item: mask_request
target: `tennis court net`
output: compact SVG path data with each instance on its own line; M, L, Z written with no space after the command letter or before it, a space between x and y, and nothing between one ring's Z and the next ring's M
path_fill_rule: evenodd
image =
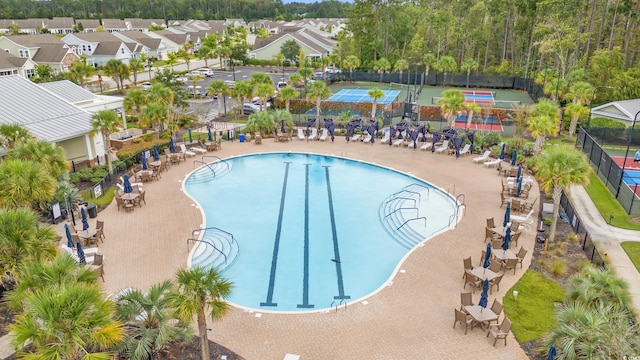
M491 105L489 106L499 108L506 109L510 109L516 106L521 104L521 101L515 100L517 101L501 100L494 100L495 104L496 105ZM442 99L442 97L432 97L432 105L436 105L439 99ZM482 104L478 103L480 104L478 105L484 105Z

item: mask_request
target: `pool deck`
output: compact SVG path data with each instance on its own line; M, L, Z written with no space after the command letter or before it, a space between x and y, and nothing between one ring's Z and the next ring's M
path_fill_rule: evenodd
M431 239L408 256L390 285L367 300L368 304L356 303L337 311L305 314L276 314L232 308L224 318L214 323L209 320L210 338L247 359L282 359L286 353L300 354L302 359L471 359L481 355L486 359L528 359L511 333L506 346L500 341L493 347L485 332L478 328L469 331L466 336L459 325L453 330L454 309L460 305L460 294L463 290L463 258L471 255L474 265L478 265L481 252L485 247L484 230L486 217L494 217L497 224L502 222L505 208L500 208L501 179L495 169L472 163L472 156L456 158L452 156L379 144L347 143L342 135L333 142L310 142L295 140L279 144L270 139L263 139L262 145L236 142L223 142L222 150L208 154L222 157L259 152L282 151L297 151L331 155L372 162L412 174L442 188L464 196L467 207L463 218L455 229ZM105 221L106 240L99 247L105 257L105 292L113 295L128 286L145 290L153 284L173 277L176 270L185 266L190 247L185 240L203 223L200 210L182 191L182 181L185 175L194 169L194 160L202 160L200 155L173 166L157 181L145 183L147 205L130 212L118 211L114 203L99 213L98 219ZM523 269L518 268L515 277L511 271L504 276L499 291L489 296L489 304L496 298L501 299L528 267L534 245L535 230L522 235L518 245L529 249ZM251 201L238 192L237 200L246 203L248 213L251 208ZM537 197L539 187L535 183L529 201ZM474 296L474 303L479 300L479 290ZM247 215L247 225L251 226L251 217ZM90 219L91 227L96 219Z

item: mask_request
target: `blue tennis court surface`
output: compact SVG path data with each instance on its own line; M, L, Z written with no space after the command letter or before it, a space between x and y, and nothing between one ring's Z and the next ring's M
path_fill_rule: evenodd
M360 102L373 102L373 98L370 97L368 93L369 89L342 89L337 93L332 95L327 101L346 102L351 102L355 103ZM381 90L385 95L381 98L377 99L377 104L388 104L396 100L401 91L398 90Z
M633 185L640 184L640 171L636 171L626 170L625 169L623 179L625 183L629 185Z

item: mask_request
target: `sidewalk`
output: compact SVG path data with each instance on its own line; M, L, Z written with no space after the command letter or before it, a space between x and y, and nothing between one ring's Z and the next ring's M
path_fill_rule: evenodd
M615 270L616 274L628 284L633 307L638 314L640 314L640 274L622 248L620 244L625 241L640 241L640 232L636 231L617 228L610 225L604 220L586 191L583 186L573 186L570 190L569 195L582 223L603 253L602 255L608 258L609 262Z

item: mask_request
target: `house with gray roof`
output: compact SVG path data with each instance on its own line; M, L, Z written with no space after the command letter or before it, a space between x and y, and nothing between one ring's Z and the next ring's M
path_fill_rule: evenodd
M112 32L125 31L130 30L127 24L124 20L116 19L102 19L102 26L104 27L105 31L110 33Z
M167 53L173 53L177 52L181 49L184 44L191 40L190 34L186 32L181 31L170 28L169 30L153 31L149 32L148 35L154 38L159 39L164 39L167 46ZM158 59L164 59L159 57Z
M0 36L0 49L17 57L30 59L37 64L46 65L50 66L55 73L64 72L75 62L81 58L76 54L65 44L59 40L56 36L49 34L37 34L35 35L22 35Z
M73 32L74 23L74 19L71 17L54 17L51 19L43 19L42 24L43 22L43 28L47 28L52 34L68 34Z
M0 51L0 76L18 75L23 77L28 78L35 75L35 63L31 60L27 58L20 58L13 55L9 53L4 51Z
M133 31L115 32L111 34L128 43L137 43L146 48L147 57L151 59L157 59L166 58L166 54L168 53L169 45L167 40L163 38L156 38L152 37L146 32L137 31L131 30Z
M80 32L96 32L101 25L99 20L97 19L76 19L75 24L79 27L81 25L82 31Z
M280 33L267 38L256 38L254 45L254 49L248 52L248 57L257 59L268 60L273 59L273 56L279 53L281 48L284 43L290 40L296 41L300 45L301 49L308 58L317 59L330 54L337 43L330 39L325 38L305 29L298 29L297 31Z
M164 28L167 28L165 21L162 19L151 19L129 18L125 18L124 21L127 25L129 30L133 31L148 32L151 26L160 26Z
M119 60L128 65L130 58L139 58L140 53L144 52L144 46L132 42L128 43L108 32L92 32L90 33L75 33L64 36L61 41L68 45L75 53L86 57L88 64L98 67L105 65L109 60L114 59Z
M96 156L104 156L104 141L101 136L91 136L92 128L91 122L92 114L68 101L48 89L20 76L12 75L0 77L0 91L3 95L3 100L0 104L0 124L16 124L26 129L35 137L58 145L64 150L66 159L72 161L94 160Z
M591 118L601 117L618 121L624 124L628 127L633 125L634 121L640 120L640 99L628 99L630 100L615 101L591 108Z

